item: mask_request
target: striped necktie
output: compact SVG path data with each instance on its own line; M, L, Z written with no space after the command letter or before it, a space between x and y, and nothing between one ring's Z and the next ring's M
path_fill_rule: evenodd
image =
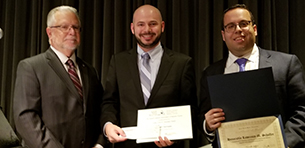
M66 63L64 64L68 65L68 71L69 75L77 90L81 98L83 98L82 87L80 81L80 80L76 71L76 69L74 63L71 59L68 59Z
M151 88L151 70L149 62L150 58L149 54L148 53L144 53L141 55L142 59L140 74L141 83L144 99L145 105L146 105L150 96Z

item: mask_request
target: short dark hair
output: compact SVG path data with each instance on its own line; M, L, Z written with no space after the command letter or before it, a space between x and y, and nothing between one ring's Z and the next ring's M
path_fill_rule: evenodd
M254 17L252 13L247 7L245 4L236 4L224 10L222 20L221 27L223 31L224 29L224 17L227 12L234 9L239 8L244 9L248 11L251 17L251 21L253 25L256 24L255 21Z

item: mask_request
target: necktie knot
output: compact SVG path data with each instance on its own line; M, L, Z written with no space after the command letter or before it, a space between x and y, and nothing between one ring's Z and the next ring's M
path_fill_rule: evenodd
M150 55L148 53L144 53L142 54L141 55L141 56L143 60L142 63L143 61L143 65L148 72L150 73L151 72L150 67L149 61L150 59Z
M75 68L74 63L71 59L68 59L66 63L70 68Z
M245 71L245 65L247 61L247 59L245 58L239 58L241 59L237 59L236 62L239 66L240 70L238 71L242 72L240 71Z
M149 60L150 59L150 55L148 53L144 53L140 56L145 60Z

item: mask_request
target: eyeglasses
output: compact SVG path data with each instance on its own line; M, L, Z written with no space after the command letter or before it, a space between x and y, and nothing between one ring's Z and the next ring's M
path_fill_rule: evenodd
M239 28L240 28L244 30L250 29L249 28L249 24L252 22L250 21L242 21L238 23L239 24L230 23L224 26L225 31L229 33L231 33L235 31L238 24Z
M80 31L81 28L79 26L69 25L71 26L65 25L61 25L63 26L50 26L50 28L56 28L62 31L63 32L69 32L71 28L75 31L77 32L81 32Z

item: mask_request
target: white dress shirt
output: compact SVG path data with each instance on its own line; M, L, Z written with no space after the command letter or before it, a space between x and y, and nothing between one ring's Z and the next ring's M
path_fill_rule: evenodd
M230 73L239 72L239 66L235 61L240 58L245 58L249 60L246 63L245 68L246 72L248 70L253 70L258 69L259 61L259 52L258 48L256 44L254 44L252 52L250 54L242 56L243 57L237 57L234 55L229 51L229 55L226 63L225 72L223 73L227 74Z

